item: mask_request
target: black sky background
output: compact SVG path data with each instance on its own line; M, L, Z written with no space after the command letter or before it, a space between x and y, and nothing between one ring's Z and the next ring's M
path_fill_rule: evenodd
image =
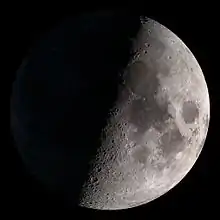
M137 27L137 20L140 13L156 20L170 29L182 39L194 54L202 69L208 85L210 95L211 107L211 119L208 134L205 145L199 158L192 169L182 181L168 193L149 204L127 210L110 212L111 211L98 211L79 208L70 209L65 206L62 197L49 193L46 189L27 172L15 148L12 135L10 139L10 166L6 166L10 177L7 182L8 186L8 200L6 203L11 212L15 211L19 216L20 214L37 213L60 214L66 216L74 216L74 219L84 218L88 215L93 219L100 219L104 217L106 219L124 219L128 217L137 218L137 216L153 217L155 213L164 217L170 216L170 213L184 213L188 212L198 215L199 212L201 215L211 213L215 210L215 197L216 191L212 184L213 179L212 174L211 162L213 158L212 148L215 143L217 144L216 125L219 121L217 100L219 102L218 93L215 85L216 77L216 73L213 66L213 42L217 34L206 31L208 26L210 30L214 24L202 13L195 15L194 14L186 16L183 14L174 15L170 14L162 15L150 11L132 13L123 11L124 16L120 17L120 11L115 12L111 11L101 13L105 14L108 13L108 17L113 20L122 19L118 22L113 22L117 32L125 21L130 23L132 33L128 32L121 34L124 38L129 35L134 33ZM43 33L56 26L66 17L73 14L51 12L50 17L47 12L39 13L25 12L17 16L10 26L10 34L9 38L11 51L13 51L10 56L11 66L9 67L11 74L11 84L15 78L15 72L21 64L28 51L31 44L43 36ZM129 57L129 41L123 46L118 45L121 51L116 54L116 59L118 63L118 68L122 68L124 64ZM90 28L96 33L102 25L96 26L96 22L92 23L91 14L87 14L88 21L78 20L76 26L77 32L77 25ZM92 57L99 57L98 50L87 51ZM113 31L107 36L109 41L116 38ZM114 44L121 43L115 39ZM97 74L93 70L91 74ZM93 44L99 43L94 40ZM115 48L111 52L115 52ZM103 21L103 28L105 24Z

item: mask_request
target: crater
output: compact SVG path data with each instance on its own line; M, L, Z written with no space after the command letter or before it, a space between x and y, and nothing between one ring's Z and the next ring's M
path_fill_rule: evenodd
M186 124L194 123L196 119L199 115L199 111L196 104L192 101L186 101L183 103L182 110L182 116Z

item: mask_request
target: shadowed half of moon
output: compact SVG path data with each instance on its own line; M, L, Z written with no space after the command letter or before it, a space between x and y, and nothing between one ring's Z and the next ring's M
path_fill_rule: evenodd
M101 144L99 139L102 129L106 124L106 119L117 97L118 81L120 81L118 71L125 68L129 59L130 40L126 37L133 38L140 27L139 19L135 20L122 12L110 12L104 13L100 12L88 13L68 17L56 24L38 39L36 38L16 74L16 78L13 84L11 99L11 130L15 145L27 170L39 184L43 185L45 189L56 196L60 202L69 207L78 206L78 197L88 172L89 162ZM97 177L93 177L94 182Z

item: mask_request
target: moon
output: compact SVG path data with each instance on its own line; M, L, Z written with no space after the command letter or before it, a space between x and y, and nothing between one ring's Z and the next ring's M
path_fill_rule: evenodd
M181 39L167 28L154 20L147 18L141 20L141 27L133 44L132 51L134 55L129 62L122 76L123 82L120 88L118 99L115 103L115 107L111 110L107 125L103 130L101 137L102 143L94 159L91 163L91 168L87 180L84 184L80 198L80 206L95 209L112 210L132 208L149 202L161 196L177 185L186 175L194 165L203 147L207 134L210 117L210 106L208 88L202 71L195 57Z

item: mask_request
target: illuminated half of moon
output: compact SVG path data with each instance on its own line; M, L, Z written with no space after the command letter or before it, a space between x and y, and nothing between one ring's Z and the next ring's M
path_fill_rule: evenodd
M80 206L96 209L104 209L108 210L125 209L147 203L163 195L180 182L193 166L201 151L207 134L210 116L210 107L208 90L203 73L195 57L183 41L167 28L155 21L150 19L141 20L141 28L134 41L132 50L136 53L131 59L123 73L123 82L115 107L111 111L107 126L103 130L102 137L102 143L95 158L91 163L91 169L88 179L83 186L80 202Z

